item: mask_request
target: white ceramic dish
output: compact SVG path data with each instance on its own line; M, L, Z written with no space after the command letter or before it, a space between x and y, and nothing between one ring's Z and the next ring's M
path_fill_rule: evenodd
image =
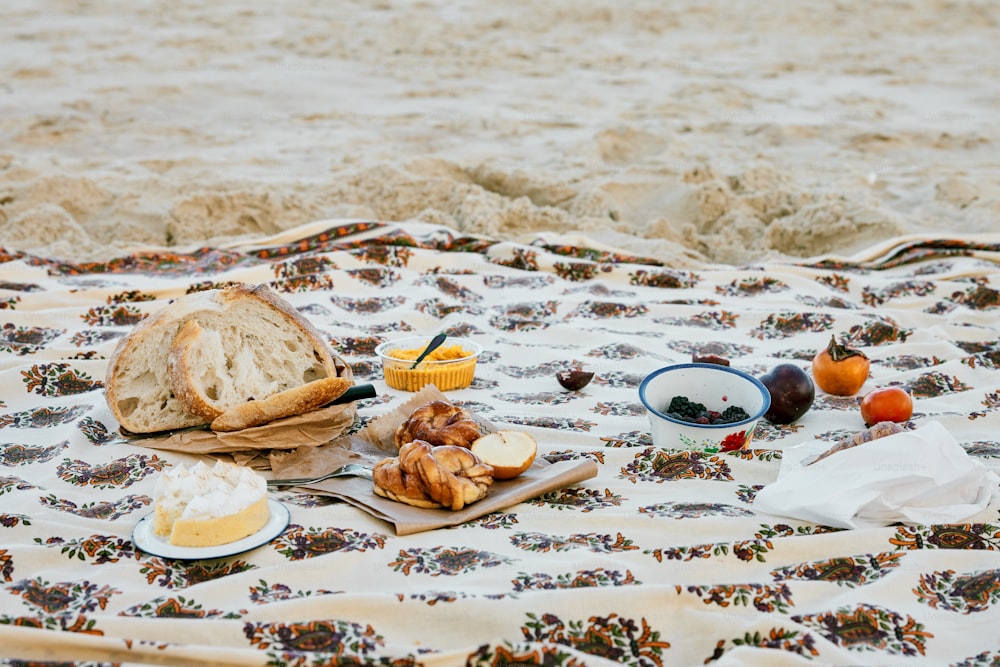
M746 448L751 440L757 423L770 406L770 393L761 382L747 373L722 365L699 363L682 363L661 368L649 374L640 384L639 395L649 418L653 443L658 447L673 449L696 450L710 453ZM730 406L740 406L750 415L747 419L727 424L698 424L679 420L667 415L666 410L673 396L682 395L695 402L702 403L707 409L721 412Z
M270 515L268 522L256 533L236 541L220 545L205 547L186 547L174 545L153 531L154 513L147 514L138 522L133 530L132 539L137 548L149 554L166 558L181 560L194 560L219 558L242 553L267 543L282 533L290 520L290 514L287 508L279 502L268 499Z

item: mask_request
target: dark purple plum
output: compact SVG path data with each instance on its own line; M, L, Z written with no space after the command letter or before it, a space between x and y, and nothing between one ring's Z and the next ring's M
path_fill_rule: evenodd
M815 395L814 383L805 370L791 363L781 363L759 378L768 390L771 398L770 407L763 417L774 424L789 424L801 418L812 406Z

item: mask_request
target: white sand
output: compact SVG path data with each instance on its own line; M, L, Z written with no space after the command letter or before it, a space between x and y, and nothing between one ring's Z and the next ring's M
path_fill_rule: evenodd
M1000 230L1000 24L992 1L784 2L662 0L625 3L572 0L494 3L456 0L333 2L306 0L200 2L14 0L4 4L0 41L0 246L71 259L97 259L146 245L178 247L261 236L317 219L349 217L443 223L470 233L527 240L539 232L579 230L588 236L680 264L704 260L727 263L850 252L904 233L964 235Z

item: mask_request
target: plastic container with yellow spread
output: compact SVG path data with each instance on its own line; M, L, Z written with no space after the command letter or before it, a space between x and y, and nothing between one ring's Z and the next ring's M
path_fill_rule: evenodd
M410 369L415 359L428 346L431 336L403 338L382 343L375 350L382 363L385 381L391 388L409 391L416 391L431 383L442 391L466 388L472 383L478 358L483 349L480 345L468 339L448 338L441 346L422 361L415 369Z

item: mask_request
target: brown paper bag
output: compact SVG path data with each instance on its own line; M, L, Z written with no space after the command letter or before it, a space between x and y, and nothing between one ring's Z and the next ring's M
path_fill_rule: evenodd
M340 435L354 423L358 411L354 403L329 405L311 412L275 420L266 424L237 431L218 432L207 429L197 429L181 431L164 436L135 436L127 438L131 444L154 449L176 451L192 454L210 454L244 452L264 450L289 450L304 447L314 448L326 444Z

